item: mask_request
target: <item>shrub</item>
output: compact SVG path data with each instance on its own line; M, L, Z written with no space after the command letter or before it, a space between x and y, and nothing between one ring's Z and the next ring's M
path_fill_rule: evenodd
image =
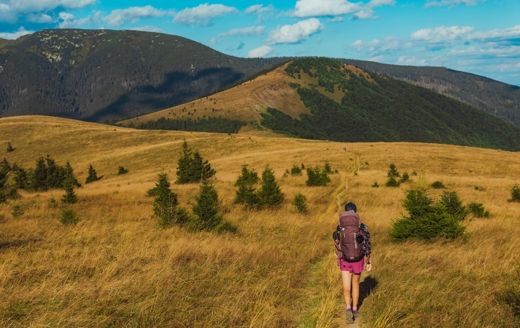
M405 183L409 181L410 179L410 177L408 173L406 172L404 172L399 182L401 183Z
M307 213L308 211L307 202L306 198L303 194L299 193L297 193L294 198L293 203L299 213Z
M400 186L400 182L394 177L389 177L386 183L384 184L388 187L398 187Z
M306 172L308 177L306 182L307 186L326 186L330 181L330 179L325 169L321 169L318 167L314 167L316 168L307 168Z
M444 192L441 198L440 204L447 213L460 220L464 220L467 214L467 209L463 205L459 198L458 194L455 192Z
M515 202L520 202L520 186L516 185L517 186L513 186L511 190L511 199L508 201Z
M399 219L395 221L390 232L390 236L396 241L400 241L412 238L426 240L431 240L437 238L445 238L452 239L461 236L465 230L460 223L460 219L449 213L447 209L440 203L435 205L432 199L428 196L425 190L419 189L413 189L408 191L403 204L409 215L410 216Z
M96 171L92 165L89 165L88 171L88 175L86 179L86 184L94 182L99 180L103 177L98 177Z
M490 212L486 210L485 209L484 205L481 203L472 202L467 205L468 211L472 215L477 218L489 218L490 216Z
M278 206L283 202L284 198L284 194L282 193L274 175L274 171L267 166L262 175L262 184L258 193L259 202L261 206L270 207Z
M186 211L178 207L178 198L176 194L170 190L170 184L166 174L160 174L156 183L154 194L155 198L153 205L153 209L155 216L158 218L160 226L165 227L174 224L185 224L189 218Z
M432 183L431 186L434 189L444 189L446 188L444 184L442 184L444 183L440 181L436 181Z
M128 173L128 169L124 168L126 167L119 166L118 171L118 175L123 175Z
M224 232L236 232L237 228L225 220L220 213L220 206L218 194L215 188L205 181L202 185L199 193L196 198L196 203L193 207L193 212L195 216L190 223L192 229L199 230L213 230L221 233Z
M293 176L301 176L302 174L302 168L296 165L293 165L293 166L290 171L290 174Z
M24 213L24 209L19 205L14 205L11 212L12 216L16 218L22 216Z
M327 174L332 174L333 172L332 168L329 162L327 161L326 160L324 167L323 171L324 170Z
M400 177L400 174L398 170L397 169L396 165L392 163L391 165L390 163L389 169L387 175L390 178L396 178Z
M380 186L378 182L377 181L372 184L372 188L379 188Z
M60 222L65 225L73 225L78 223L79 221L77 214L71 209L63 209L61 212L60 218Z
M248 170L247 166L243 166L241 174L235 183L235 187L237 188L235 198L235 203L239 204L243 204L250 208L259 206L260 201L256 191L256 186L259 180L258 173L254 170Z

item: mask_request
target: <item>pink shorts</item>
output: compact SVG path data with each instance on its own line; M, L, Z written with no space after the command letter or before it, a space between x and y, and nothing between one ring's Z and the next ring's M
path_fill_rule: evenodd
M364 268L364 258L362 258L362 259L356 262L348 262L342 259L339 259L339 263L340 271L347 271L356 274L361 274Z

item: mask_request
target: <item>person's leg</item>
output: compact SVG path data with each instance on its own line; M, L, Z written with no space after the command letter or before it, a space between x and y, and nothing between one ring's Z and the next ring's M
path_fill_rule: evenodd
M343 284L343 290L344 298L347 309L351 309L351 289L352 273L348 271L341 271Z
M360 284L360 280L361 274L352 274L352 305L353 311L357 311L358 309L359 294Z

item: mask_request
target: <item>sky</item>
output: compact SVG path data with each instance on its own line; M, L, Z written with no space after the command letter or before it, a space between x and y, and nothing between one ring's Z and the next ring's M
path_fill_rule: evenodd
M213 1L179 0L0 0L0 38L12 39L43 29L55 28L128 29L159 32L178 35L197 41L227 54L243 57L314 56L361 59L393 64L428 66L441 66L482 75L511 84L520 85L520 0L385 0L288 0L278 1L256 0L217 0Z

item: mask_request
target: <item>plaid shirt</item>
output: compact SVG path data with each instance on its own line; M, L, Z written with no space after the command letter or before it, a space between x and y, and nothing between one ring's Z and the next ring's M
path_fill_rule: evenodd
M367 257L369 257L371 254L371 247L370 234L368 230L368 227L363 223L361 223L360 226L360 232L363 236L364 238L362 245L363 254Z

